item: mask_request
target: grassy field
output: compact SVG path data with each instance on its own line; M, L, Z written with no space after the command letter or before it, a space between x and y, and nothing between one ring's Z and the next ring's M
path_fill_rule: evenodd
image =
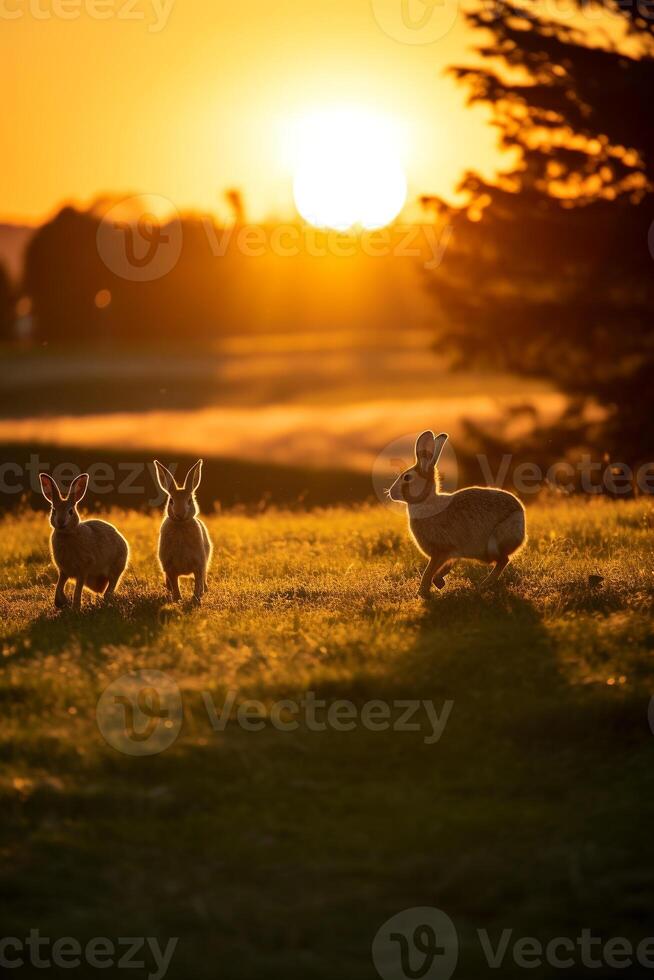
M577 937L584 926L603 938L652 936L654 740L647 723L654 678L654 505L646 501L617 504L583 501L531 507L529 543L495 591L480 594L474 587L486 570L461 564L450 576L446 590L426 604L416 598L421 559L408 541L402 519L380 508L244 515L227 513L208 519L216 547L210 592L201 610L165 603L154 558L159 516L111 511L132 546L133 558L115 607L104 607L88 595L82 615L55 614L45 514L8 515L0 524L2 667L1 775L3 935L25 936L31 927L50 937L137 936L180 937L168 976L180 980L357 980L376 976L369 949L383 921L407 907L436 905L452 918L460 935L459 977L522 976L509 957L501 972L488 970L475 931L513 929L513 936ZM202 693L219 705L229 690L271 706L280 698L350 699L360 711L368 700L422 699L453 706L440 740L430 743L424 714L420 731L371 731L358 722L353 731L279 731L268 721L261 731L247 731L233 719L221 733L213 730ZM185 707L181 734L164 752L143 758L120 753L104 741L96 722L96 704L106 685L127 672L149 668L163 671L179 686ZM615 974L601 967L588 972L597 978ZM545 967L531 975L559 975Z

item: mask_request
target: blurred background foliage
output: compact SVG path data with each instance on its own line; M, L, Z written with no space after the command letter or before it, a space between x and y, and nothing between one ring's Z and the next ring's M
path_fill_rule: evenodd
M8 357L11 345L100 345L105 351L131 345L202 351L221 338L281 333L322 336L312 359L318 367L324 362L324 338L339 335L338 348L346 352L366 330L375 347L400 347L413 331L425 331L408 346L424 349L426 370L375 376L374 357L368 372L361 362L344 363L334 399L364 400L378 395L400 399L438 390L441 381L428 370L479 372L479 391L487 389L489 372L516 377L515 393L528 392L520 404L508 405L501 418L472 416L465 423L468 448L499 454L507 448L542 461L590 447L635 467L653 454L654 371L653 140L651 94L654 89L654 24L640 4L606 3L612 34L581 3L573 24L549 17L545 8L479 4L466 15L479 40L476 63L448 69L469 91L470 103L491 106L502 145L514 151L515 166L491 183L472 171L462 181L465 203L456 207L432 196L421 198L426 219L436 235L447 234L447 248L438 267L425 268L425 241L410 262L389 250L382 256L364 255L352 236L353 254L316 254L302 238L302 225L293 223L301 245L294 250L269 247L247 256L238 245L238 230L245 225L246 209L238 189L225 192L234 222L225 228L206 216L184 215L179 220L181 256L168 273L150 282L136 282L112 272L98 251L98 230L112 199L99 200L87 211L67 205L28 238L19 276L0 269L0 333ZM253 391L296 389L292 361L261 368L259 381L244 379L243 399L251 404ZM535 380L565 395L565 410L556 417L542 411L529 386ZM331 376L322 385L304 364L307 388L314 392L333 384ZM278 225L259 226L268 244Z
M481 65L450 69L469 90L470 103L489 103L504 146L518 151L519 164L492 184L469 172L463 181L468 203L457 210L437 200L426 201L454 228L452 245L431 286L441 314L437 319L439 342L465 367L489 367L549 380L570 397L567 414L548 436L561 447L600 440L604 449L633 464L652 453L654 442L649 421L654 411L654 395L651 384L654 366L654 270L650 230L654 216L654 131L651 125L651 94L654 90L653 23L642 4L604 4L622 30L622 44L609 40L605 32L587 29L597 22L597 6L581 3L578 12L589 16L585 30L538 14L537 6L489 5L468 14L468 21L484 38L478 48ZM593 403L603 407L601 425L587 411ZM543 432L534 432L534 447L542 445Z

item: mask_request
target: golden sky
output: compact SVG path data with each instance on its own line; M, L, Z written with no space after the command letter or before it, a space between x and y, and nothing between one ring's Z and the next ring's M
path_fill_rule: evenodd
M390 118L398 125L411 198L421 193L451 194L463 168L473 166L490 176L499 162L495 131L487 125L484 110L464 110L465 91L443 76L444 66L470 57L472 37L448 0L439 15L452 14L453 27L430 43L410 43L393 36L401 0L33 0L0 0L0 77L5 105L0 220L41 220L66 200L87 204L102 192L157 194L170 199L178 209L220 210L222 191L230 185L242 188L250 220L292 214L291 170L286 137L293 120L326 106L355 104ZM412 17L426 11L423 0L410 0Z

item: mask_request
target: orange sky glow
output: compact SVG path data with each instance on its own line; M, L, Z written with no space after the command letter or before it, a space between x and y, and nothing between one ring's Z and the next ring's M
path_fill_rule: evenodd
M502 160L484 110L462 111L466 93L442 73L447 64L469 59L472 37L459 13L444 36L427 43L408 43L390 35L379 15L380 6L402 0L253 0L241 5L209 0L0 0L0 80L12 112L4 133L0 220L36 222L47 217L66 200L88 205L101 193L162 195L178 209L222 213L224 189L235 186L243 190L248 220L293 216L292 168L288 141L295 120L328 107L354 105L387 118L398 132L398 152L405 167L409 203L424 192L451 196L464 168L472 165L490 177Z

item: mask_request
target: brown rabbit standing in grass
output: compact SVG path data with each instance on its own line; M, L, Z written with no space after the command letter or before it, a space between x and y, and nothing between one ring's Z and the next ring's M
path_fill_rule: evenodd
M59 572L54 601L55 606L60 609L69 604L64 591L68 579L76 580L72 608L79 611L84 586L97 593L104 594L105 600L112 596L126 567L129 555L129 547L127 542L111 523L96 519L81 521L76 507L87 491L89 475L85 473L75 478L71 484L67 497L63 497L53 478L42 472L39 477L44 497L51 503L50 523L53 529L51 537L51 551L53 560Z
M432 582L441 590L445 584L445 577L456 559L463 558L494 564L494 568L481 584L487 584L497 579L510 560L510 556L522 546L526 539L526 517L523 505L513 494L497 488L469 487L450 494L441 492L439 476L436 466L448 436L444 432L435 437L432 431L425 431L418 437L415 447L416 463L399 476L388 492L392 500L407 504L411 533L418 547L430 559L421 579L419 593L424 599L429 596Z
M194 602L199 604L207 587L207 570L212 556L212 546L207 529L201 520L197 517L198 509L195 493L200 483L202 463L201 458L190 468L182 487L178 486L171 472L157 460L154 461L159 485L168 496L166 515L161 526L159 538L159 560L165 576L166 586L173 600L177 601L181 599L178 580L180 576L194 575Z

